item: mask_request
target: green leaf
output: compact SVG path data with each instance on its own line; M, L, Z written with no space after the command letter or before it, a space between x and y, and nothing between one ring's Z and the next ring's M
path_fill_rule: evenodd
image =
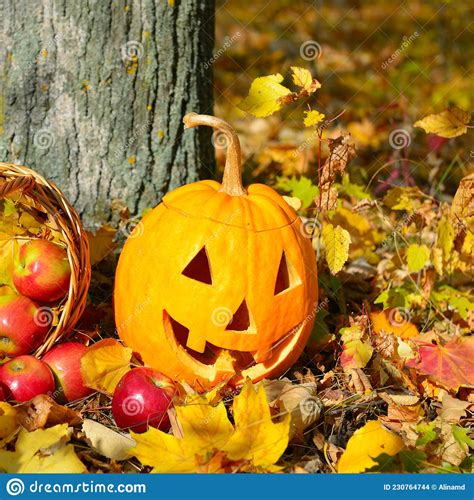
M10 199L5 197L4 202L4 215L5 217L9 217L15 214L17 210L16 211L16 206L14 202Z
M411 272L417 272L424 268L429 259L430 253L429 248L425 245L412 244L408 247L407 252L407 258L408 270Z
M280 83L284 80L282 74L276 74L257 78L252 83L248 95L238 106L238 108L257 117L265 117L271 115L280 109L282 105L278 99L291 93L291 91Z
M292 196L301 200L302 204L302 208L307 208L312 205L319 192L318 187L314 185L310 179L304 176L298 178L294 176L290 178L284 177L278 177L277 180L276 188L289 193Z
M335 184L335 187L342 193L357 200L369 199L369 200L373 198L371 194L367 192L365 187L363 185L352 183L348 175L347 174L343 176L341 184Z
M427 455L423 452L419 450L402 450L398 455L399 458L404 470L409 473L413 473L418 472L422 468L423 462L427 462Z
M470 311L474 310L474 297L468 292L462 292L448 285L443 285L431 292L430 299L434 302L441 308L446 308L446 306L457 311L463 320L467 320Z
M416 427L416 431L420 434L416 442L416 446L423 446L433 441L438 437L437 433L434 429L435 423L431 422L427 424L421 423Z
M458 426L453 424L452 429L453 436L460 446L466 445L471 448L474 449L474 440L470 438L469 434L469 430Z
M340 271L347 260L349 255L349 247L351 240L350 235L348 231L339 226L334 226L331 224L324 224L322 232L322 239L325 246L326 260L332 274L336 274Z

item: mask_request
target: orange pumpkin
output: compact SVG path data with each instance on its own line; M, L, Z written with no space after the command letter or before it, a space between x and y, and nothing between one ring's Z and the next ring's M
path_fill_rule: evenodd
M185 380L199 390L208 389L223 381L239 385L247 376L254 380L281 375L301 354L313 325L317 298L317 274L315 256L310 240L304 236L299 217L280 195L270 187L260 184L250 185L247 190L242 187L240 143L234 130L225 122L214 117L190 113L183 120L187 129L203 124L219 129L228 140L228 151L222 185L214 181L206 180L183 186L166 195L161 203L140 222L125 244L117 269L115 287L115 313L118 332L124 343L140 354L145 364L162 372L176 380Z

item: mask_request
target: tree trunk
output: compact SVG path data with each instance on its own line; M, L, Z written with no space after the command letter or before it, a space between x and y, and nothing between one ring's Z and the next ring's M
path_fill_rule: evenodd
M186 112L212 113L212 74L211 61L214 42L214 0L0 0L2 20L0 59L0 159L27 165L54 181L65 193L81 215L86 226L97 226L109 221L116 221L119 211L125 204L132 215L138 215L143 209L154 206L166 192L182 184L194 181L213 172L214 158L210 131L206 126L183 133L182 118Z

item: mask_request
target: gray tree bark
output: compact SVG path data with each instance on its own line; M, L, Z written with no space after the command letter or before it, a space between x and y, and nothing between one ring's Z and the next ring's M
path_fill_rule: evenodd
M119 209L126 205L133 216L146 208L154 206L167 191L213 172L214 158L210 130L203 127L183 133L182 118L186 112L212 113L212 54L214 42L214 0L49 0L0 0L2 22L0 42L0 160L25 164L45 175L61 188L81 215L86 226L91 227L116 220Z

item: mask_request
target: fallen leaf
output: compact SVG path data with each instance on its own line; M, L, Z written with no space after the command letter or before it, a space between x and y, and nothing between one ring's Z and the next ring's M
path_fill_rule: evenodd
M373 348L369 342L364 330L359 325L352 325L354 326L343 328L340 331L341 339L343 343L343 350L340 361L342 367L346 370L364 368L371 359L373 352Z
M57 403L49 396L42 394L34 397L31 401L24 403L17 408L18 412L17 418L19 423L30 432L40 428L45 428L54 426L60 424L67 424L71 426L77 425L83 420L78 412Z
M457 398L452 397L447 391L441 389L439 397L442 403L442 407L440 412L440 416L441 420L446 422L453 423L458 423L460 419L467 415L467 409L473 404L467 401L462 401Z
M445 110L438 114L431 114L416 122L413 126L421 128L427 133L432 133L445 138L451 138L459 136L467 132L467 126L470 121L470 114L460 108L454 106L446 110Z
M256 390L248 379L239 395L234 398L233 406L234 426L229 422L223 401L213 406L204 396L195 395L186 406L176 406L177 416L182 430L183 438L178 438L153 428L142 434L131 433L137 444L130 452L144 464L154 467L152 472L194 472L205 471L217 454L221 455L213 467L218 469L224 455L229 463L238 463L241 470L262 470L273 471L278 469L274 464L284 452L288 444L290 427L290 415L286 416L281 422L273 423L263 385Z
M109 394L113 394L116 386L125 373L130 370L130 363L132 355L132 349L125 347L118 342L112 339L104 339L92 345L81 359L81 371L85 385L95 390Z
M25 429L21 429L15 446L15 451L10 451L0 450L0 469L8 473L81 473L86 472L86 468L76 455L72 445L67 444L70 438L70 430L66 424L62 424L44 430L40 429L34 431L30 433Z
M429 248L426 245L410 244L407 250L407 263L409 272L417 272L423 269L429 260L430 254Z
M282 414L290 413L291 418L290 438L296 437L301 439L305 430L319 420L323 411L323 404L317 395L317 389L315 383L294 384L287 378L275 380L263 380L262 383L270 406L277 407Z
M11 435L18 429L19 425L17 421L17 409L6 402L2 401L0 404L0 439L4 439Z
M464 225L472 231L474 231L474 173L466 176L461 180L452 202L451 209L451 216L455 221Z
M280 74L275 74L256 78L252 83L248 95L238 106L238 108L257 117L263 117L271 115L280 109L282 104L278 99L291 93L289 89L280 84L284 77Z
M474 358L474 337L465 337L450 341L444 345L434 344L419 343L418 354L418 358L407 361L406 366L413 368L422 374L429 376L430 379L450 390L457 391L461 386L466 387L474 387L474 366L472 362Z
M111 459L119 461L125 460L130 457L128 452L136 443L130 436L116 432L100 423L90 419L85 419L82 426L82 430L84 433L87 440L90 444L93 450L99 454Z
M348 258L349 254L349 247L351 240L349 232L339 226L334 226L331 224L327 223L323 226L322 235L322 239L325 246L327 264L332 274L336 274L341 270Z
M396 434L391 432L384 428L378 420L369 420L363 427L355 431L347 443L346 449L338 462L337 469L339 473L355 473L362 472L376 465L374 458L382 454L393 456L400 452L404 447L402 439Z
M391 334L404 339L415 337L419 335L419 331L415 324L410 322L408 319L408 311L398 308L390 308L379 312L372 312L370 315L373 331L376 334L380 334L383 332Z
M87 231L86 233L89 241L90 255L90 259L91 265L94 265L101 261L116 249L116 245L114 240L117 230L109 225L104 225L94 232Z

